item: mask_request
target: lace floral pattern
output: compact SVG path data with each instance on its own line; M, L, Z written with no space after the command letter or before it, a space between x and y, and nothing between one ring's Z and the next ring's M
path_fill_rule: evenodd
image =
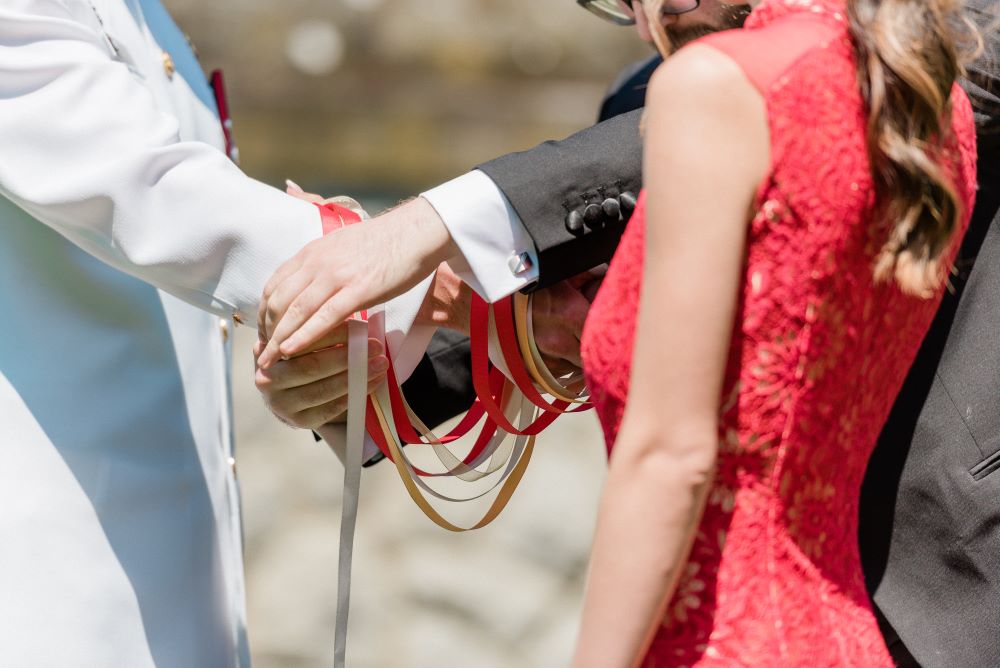
M857 544L858 491L869 455L941 298L922 301L904 296L894 285L874 284L874 260L888 229L872 218L873 188L864 142L865 122L842 0L765 0L751 15L746 28L756 33L761 53L777 47L766 31L792 15L812 14L825 20L825 37L761 88L767 102L771 135L771 173L759 191L757 213L751 222L738 326L733 340L721 416L718 473L682 580L644 665L648 668L703 666L892 666L865 592ZM590 384L610 448L620 424L629 382L636 314L642 273L645 214L641 201L587 322L583 345ZM975 139L969 102L955 86L952 136L943 157L971 213L975 187ZM727 36L719 35L712 43L725 51Z

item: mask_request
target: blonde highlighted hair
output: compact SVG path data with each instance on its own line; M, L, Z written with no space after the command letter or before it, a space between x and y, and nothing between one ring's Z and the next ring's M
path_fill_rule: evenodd
M855 47L859 83L867 111L867 142L879 215L892 222L890 232L875 262L876 281L895 280L905 293L925 297L931 296L947 277L940 258L951 242L963 213L961 199L940 161L950 131L951 93L956 80L965 74L965 65L982 49L982 40L974 24L966 18L961 0L847 0L850 33ZM674 49L659 19L666 0L639 0L655 43L666 59Z
M849 0L848 13L855 48L860 86L868 108L868 149L880 211L892 222L890 234L876 261L876 280L895 280L906 293L929 297L946 278L940 256L949 246L963 212L963 203L939 160L950 132L951 93L956 80L965 74L965 66L983 46L977 29L967 18L961 0Z

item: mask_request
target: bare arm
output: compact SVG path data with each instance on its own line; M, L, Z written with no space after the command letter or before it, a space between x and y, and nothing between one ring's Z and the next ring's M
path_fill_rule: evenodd
M648 185L645 271L628 404L615 448L600 510L582 625L574 666L608 668L634 666L642 659L661 620L689 552L713 476L717 450L717 425L721 392L744 263L747 221L756 187L766 173L769 157L766 113L762 99L732 60L710 48L694 46L679 53L655 75L650 87L646 137L645 180Z

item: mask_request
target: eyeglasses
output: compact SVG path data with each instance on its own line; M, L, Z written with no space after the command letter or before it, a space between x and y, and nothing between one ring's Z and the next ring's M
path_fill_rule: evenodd
M617 0L577 0L577 3L599 17L619 25L627 26L635 24L635 18L633 4L636 0L624 0L624 4L630 7L628 11L623 10ZM700 0L666 0L662 10L664 14L677 15L683 14L696 10L700 5ZM643 0L637 0L640 4Z

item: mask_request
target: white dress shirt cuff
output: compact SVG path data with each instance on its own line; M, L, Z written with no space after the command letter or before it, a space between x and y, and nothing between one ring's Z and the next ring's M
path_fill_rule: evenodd
M481 296L491 302L495 302L535 282L538 277L537 253L530 236L506 197L496 184L483 171L475 170L421 194L438 212L463 256L449 260L453 270Z

